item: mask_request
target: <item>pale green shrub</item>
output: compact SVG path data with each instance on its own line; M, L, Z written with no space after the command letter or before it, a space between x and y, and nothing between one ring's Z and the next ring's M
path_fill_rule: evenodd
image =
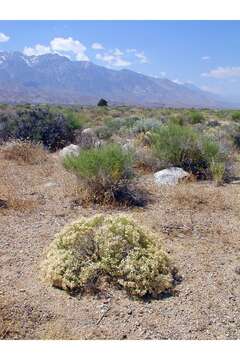
M156 296L163 292L172 288L173 284L173 269L168 256L163 250L159 241L153 234L139 226L130 219L122 215L112 216L97 215L88 219L83 218L67 226L58 234L50 245L47 252L46 258L42 265L43 277L54 286L71 291L76 289L81 290L87 289L90 285L96 284L101 277L107 277L109 281L121 286L133 295L142 296L146 294Z
M141 133L145 133L149 131L153 131L159 129L160 125L161 127L161 122L158 120L154 118L142 118L135 122L132 128L132 132L135 134Z

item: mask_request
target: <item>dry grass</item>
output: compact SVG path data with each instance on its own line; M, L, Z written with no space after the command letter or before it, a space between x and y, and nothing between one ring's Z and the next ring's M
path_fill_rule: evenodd
M4 184L0 183L0 200L2 200L2 207L0 204L0 211L4 213L7 209L22 210L31 210L35 208L37 204L36 205L36 201L24 198L21 198L19 194L16 191L15 187L10 184Z
M38 143L33 143L29 141L26 140L22 141L18 140L14 140L10 142L9 142L4 145L2 149L3 155L5 159L11 161L15 161L19 164L29 164L33 165L36 164L40 164L47 160L47 154L46 150L44 150L42 145Z
M9 338L16 338L19 334L20 336L20 330L15 318L11 316L12 311L11 310L11 303L13 302L8 300L10 299L6 299L3 295L0 295L0 340L6 339Z
M218 238L226 242L236 242L239 235L240 189L238 185L228 185L220 187L216 187L213 182L193 182L185 184L183 183L176 186L157 186L151 181L148 182L148 188L152 195L153 201L144 212L138 213L138 219L149 228L159 233L164 232L167 237L195 237L199 238L203 237L207 241L211 241Z
M191 183L191 185L182 183L177 186L171 187L164 191L163 195L169 203L173 207L177 210L183 209L187 209L195 211L207 210L209 212L220 210L224 211L231 208L231 204L223 189L216 188L211 184L206 184Z

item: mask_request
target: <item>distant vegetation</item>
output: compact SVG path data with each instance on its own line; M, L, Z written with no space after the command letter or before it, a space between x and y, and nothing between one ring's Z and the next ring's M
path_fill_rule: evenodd
M97 105L98 106L108 106L108 102L104 99L102 99L104 98L100 99Z
M126 182L126 169L132 168L138 172L148 172L155 171L171 166L179 166L202 179L217 179L231 176L233 159L240 147L240 134L239 125L240 111L224 110L217 110L175 109L165 108L161 109L135 108L124 106L113 107L107 106L85 107L78 106L22 105L11 105L1 104L0 109L0 142L12 140L24 140L39 143L51 151L55 151L72 143L79 145L82 150L77 158L65 160L65 166L77 175L85 185L85 190L95 198L97 192L100 196L115 198L114 191L122 181ZM93 182L91 178L95 178L96 190L93 190ZM104 98L99 101L104 106ZM87 148L91 149L87 152L82 151ZM88 141L89 146L82 146Z

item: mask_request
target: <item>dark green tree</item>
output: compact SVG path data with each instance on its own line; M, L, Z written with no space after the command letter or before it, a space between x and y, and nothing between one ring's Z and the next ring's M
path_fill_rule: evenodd
M98 103L97 106L108 106L108 103L105 99L101 98Z

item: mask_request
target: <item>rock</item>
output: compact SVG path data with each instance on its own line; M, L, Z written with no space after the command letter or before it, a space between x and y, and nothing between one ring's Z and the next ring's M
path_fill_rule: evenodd
M4 208L4 209L8 208L8 202L6 200L0 199L0 208Z
M127 140L127 142L123 144L122 145L122 149L125 151L133 151L134 149L134 144L132 140Z
M221 125L221 124L218 120L212 119L210 119L207 124L207 126L212 127L217 127Z
M75 156L79 155L80 151L80 147L77 145L71 144L71 145L64 147L61 151L60 149L59 155L61 159L62 157L62 159L66 157L67 156Z
M190 175L189 173L180 168L176 167L172 167L156 172L154 175L155 180L156 184L161 185L175 185L181 181L189 179Z
M99 140L96 135L93 129L89 128L85 128L77 137L76 140L81 149L88 149L96 147L99 147Z
M59 185L55 182L51 181L50 181L46 183L45 182L44 187L50 188L48 187L54 187Z
M240 275L240 266L237 266L235 269L235 273L239 275Z

